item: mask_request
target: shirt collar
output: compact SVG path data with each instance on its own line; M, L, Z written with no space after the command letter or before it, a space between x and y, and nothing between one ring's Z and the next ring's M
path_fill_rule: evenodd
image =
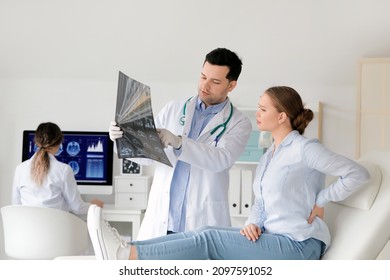
M299 132L297 130L293 130L288 134L287 135L281 142L279 147L283 147L287 146L291 144L295 138L299 136ZM274 142L271 147L268 149L272 150L274 147Z
M290 145L293 141L299 134L300 133L296 130L294 130L290 132L283 140L280 144L281 147Z
M212 105L207 108L206 107L203 101L198 97L197 96L197 100L196 109L202 112L206 110L206 109L210 111L210 113L215 114L219 113L224 107L226 104L228 100L227 98L224 102L214 105Z

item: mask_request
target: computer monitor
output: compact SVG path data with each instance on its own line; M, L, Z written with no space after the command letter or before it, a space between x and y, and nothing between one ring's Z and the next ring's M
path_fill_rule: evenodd
M55 156L58 160L71 166L81 194L93 194L97 195L104 194L112 194L113 168L113 141L110 140L108 132L84 131L63 131L64 140L60 147L58 152ZM35 131L26 129L23 133L23 138L22 161L29 159L36 151L37 147L34 142L34 135Z

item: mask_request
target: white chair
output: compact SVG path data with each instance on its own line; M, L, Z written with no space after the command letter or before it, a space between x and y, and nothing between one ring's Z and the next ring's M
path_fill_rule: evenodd
M7 256L13 259L53 259L59 256L82 255L87 251L89 243L89 236L86 222L72 214L61 210L48 208L18 205L9 205L1 208L1 211L3 223L5 252Z
M332 238L332 243L327 252L323 255L322 260L337 259L352 260L356 259L371 260L377 259L379 255L390 260L389 246L390 232L390 151L374 151L360 158L358 162L365 166L370 172L371 178L369 183L344 201L336 203L329 203L325 208L325 220L329 226Z

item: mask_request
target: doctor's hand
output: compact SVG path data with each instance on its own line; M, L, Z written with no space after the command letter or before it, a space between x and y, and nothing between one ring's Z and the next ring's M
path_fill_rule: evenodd
M165 148L169 145L176 149L180 149L182 144L182 140L181 136L177 136L170 132L169 130L165 129L157 129L158 134L161 141Z
M111 121L110 123L109 132L109 136L112 141L116 141L115 140L122 137L123 136L123 132L119 126L116 125L118 124L114 121Z
M248 224L248 225L241 229L240 231L241 235L245 236L248 240L255 242L260 236L262 233L261 229L258 226L254 224Z

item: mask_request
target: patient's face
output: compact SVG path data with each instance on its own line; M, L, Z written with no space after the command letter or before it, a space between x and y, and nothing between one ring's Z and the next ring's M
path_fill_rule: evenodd
M280 112L278 112L271 99L267 94L268 93L264 93L259 99L258 105L258 109L256 113L256 121L258 129L262 131L268 131L272 132L274 130L279 127Z

